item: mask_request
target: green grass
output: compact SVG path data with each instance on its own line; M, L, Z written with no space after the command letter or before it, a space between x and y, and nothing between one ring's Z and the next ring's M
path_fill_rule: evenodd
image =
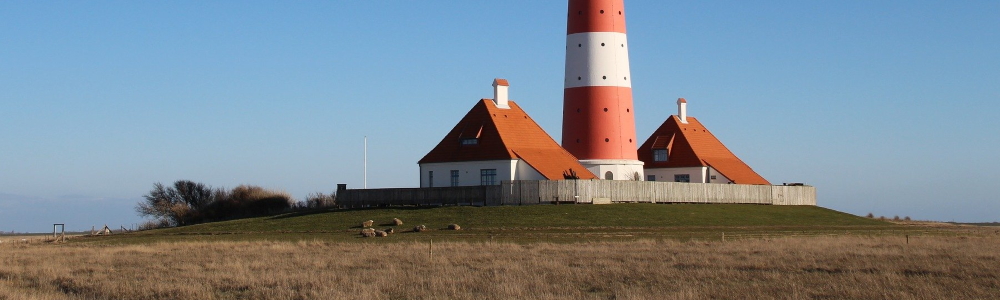
M866 234L882 231L914 230L882 221L860 217L815 206L791 206L704 204L614 204L610 205L538 205L532 206L401 208L337 210L308 213L295 213L276 216L228 221L165 229L108 237L83 239L79 242L141 242L187 240L324 240L342 241L362 240L356 237L362 220L375 220L375 228L395 227L397 233L384 240L400 241L433 239L480 241L484 239L504 239L529 242L541 240L560 241L575 241L597 239L670 238L721 238L721 233L727 232L732 239L743 236L840 234L852 232ZM430 228L431 232L409 233L413 226L422 224ZM460 224L463 230L455 231L443 230L451 223ZM401 218L405 224L397 227L389 225L393 218Z

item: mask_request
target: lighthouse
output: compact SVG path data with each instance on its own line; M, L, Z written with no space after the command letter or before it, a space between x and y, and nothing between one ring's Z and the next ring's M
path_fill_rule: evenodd
M643 180L643 162L638 159L630 72L623 0L569 0L568 10L562 134L562 147L578 158L581 164L600 178L611 180Z

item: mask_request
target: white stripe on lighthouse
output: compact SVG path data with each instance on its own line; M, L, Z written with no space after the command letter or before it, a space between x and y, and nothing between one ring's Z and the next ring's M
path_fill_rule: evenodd
M589 86L604 86L631 87L631 82L626 34L615 32L585 32L567 35L566 75L565 82L565 88L569 88Z

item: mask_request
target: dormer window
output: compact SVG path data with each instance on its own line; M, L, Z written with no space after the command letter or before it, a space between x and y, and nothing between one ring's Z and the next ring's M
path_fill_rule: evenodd
M656 162L664 162L668 161L668 153L667 149L653 149L652 152L653 156L653 160Z
M461 138L460 140L460 144L463 145L478 145L478 138Z

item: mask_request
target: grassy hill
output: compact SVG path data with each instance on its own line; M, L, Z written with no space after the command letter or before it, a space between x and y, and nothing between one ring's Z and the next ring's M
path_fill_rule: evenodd
M819 207L805 206L793 206L702 204L615 204L611 205L539 205L533 206L398 208L337 210L307 213L295 213L276 216L237 220L141 232L108 238L86 239L80 242L97 241L135 242L185 239L234 240L261 239L294 240L310 239L339 241L356 240L361 221L374 219L377 229L390 228L392 218L401 218L405 224L394 229L399 232L383 240L422 240L428 238L454 240L511 239L521 241L549 240L556 241L573 241L593 239L640 238L721 238L722 233L727 232L732 239L747 235L786 234L800 235L804 234L859 233L869 234L875 231L908 230L890 223L856 216ZM413 226L422 224L430 228L431 232L411 233ZM444 229L451 223L460 224L463 231L450 231Z

